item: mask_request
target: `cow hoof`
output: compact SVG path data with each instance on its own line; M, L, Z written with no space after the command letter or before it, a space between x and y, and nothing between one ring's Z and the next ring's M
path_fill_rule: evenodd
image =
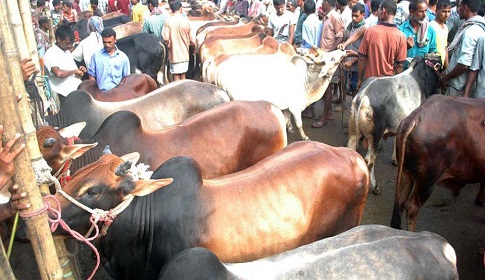
M391 159L391 163L395 166L399 165L397 164L397 160L395 159Z
M381 192L380 188L377 186L375 186L373 190L372 190L375 195L379 195Z
M311 141L310 137L307 136L302 139L305 141Z
M288 133L293 134L294 133L294 129L291 127L292 128L288 128L287 131Z

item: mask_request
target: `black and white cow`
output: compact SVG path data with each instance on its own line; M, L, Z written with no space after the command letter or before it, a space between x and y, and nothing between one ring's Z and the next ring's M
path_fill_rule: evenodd
M328 238L279 254L250 262L229 264L222 263L214 253L204 248L193 248L182 251L170 260L164 267L159 276L159 280L229 279L292 279L440 279L458 279L455 251L445 239L431 232L423 232L415 233L397 230L381 225L362 225L333 237Z
M383 138L396 135L399 123L422 103L427 97L438 92L437 86L439 77L437 70L440 66L440 57L435 55L426 58L418 57L414 58L407 70L397 75L388 77L370 78L366 80L352 102L348 128L348 147L356 150L359 138L363 134L368 144L368 150L365 158L371 173L371 186L375 194L379 194L380 190L376 183L374 172L374 167L380 143ZM393 160L395 160L395 151L393 154Z

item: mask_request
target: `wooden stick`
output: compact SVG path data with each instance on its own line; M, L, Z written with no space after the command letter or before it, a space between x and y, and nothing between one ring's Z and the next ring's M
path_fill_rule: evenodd
M0 274L4 280L16 280L15 275L14 275L7 257L6 254L3 244L3 242L0 242L1 243L0 248Z
M39 210L45 206L39 190L32 165L42 159L39 149L27 101L20 65L19 51L16 47L14 38L7 14L7 6L4 1L0 1L0 27L3 40L0 43L1 50L0 61L0 69L10 69L0 73L0 95L1 99L0 106L0 121L4 126L4 134L9 140L19 131L24 137L26 148L14 161L16 169L15 181L19 186L19 191L27 193L26 201L33 206L23 212L28 213ZM27 228L40 273L41 279L62 279L62 270L59 264L48 222L47 213L44 212L25 219ZM18 95L24 96L17 104Z
M34 31L32 27L33 26L30 2L29 0L18 0L19 15L23 23L23 28L25 36L24 37L27 43L26 48L27 46L28 52L28 56L32 58L33 62L36 64L36 68L40 70L39 62L39 58L35 36ZM25 58L21 52L21 59Z

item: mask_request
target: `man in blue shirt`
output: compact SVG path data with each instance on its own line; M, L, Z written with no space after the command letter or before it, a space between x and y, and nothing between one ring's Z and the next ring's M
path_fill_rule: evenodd
M94 53L91 60L88 70L89 79L97 82L99 89L103 91L112 89L119 84L122 78L130 74L130 64L127 55L118 49L115 44L116 42L116 32L111 28L105 28L101 34L104 48Z
M436 39L436 34L434 29L429 24L426 19L427 4L426 4L425 0L417 0L415 1L411 1L409 7L410 14L409 19L402 24L399 28L405 35L407 40L407 57L412 59L417 56L424 57L428 53L437 52Z

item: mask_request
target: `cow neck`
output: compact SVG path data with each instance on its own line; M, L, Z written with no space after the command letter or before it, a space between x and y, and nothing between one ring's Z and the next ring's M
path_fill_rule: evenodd
M433 64L430 60L426 59L425 60L425 64L433 69L439 80L441 78L441 74L437 68L435 64Z

